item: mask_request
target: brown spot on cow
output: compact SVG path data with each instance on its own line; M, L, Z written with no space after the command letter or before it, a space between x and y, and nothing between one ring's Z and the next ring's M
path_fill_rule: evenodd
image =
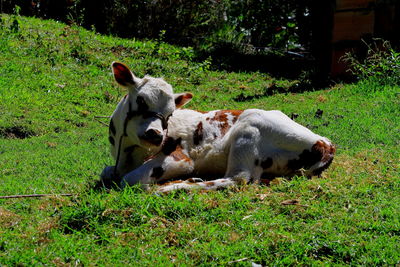
M314 144L312 149L317 151L322 154L322 156L321 161L325 163L331 160L332 160L333 157L336 150L335 146L331 145L328 144L320 140Z
M219 125L220 131L222 136L224 136L231 127L232 125L229 124L228 119L228 115L229 113L232 117L233 116L232 124L234 124L237 120L238 118L242 113L244 111L240 110L220 110L215 113L214 117L210 119L210 123L215 122L215 121L219 122L218 127Z
M180 184L185 182L181 180L172 180L174 181L170 181L163 184L163 186L166 186L176 184Z
M207 186L211 186L209 187L214 186L215 186L215 182L209 181L207 182L205 182L206 187Z
M193 135L193 141L194 145L199 145L200 143L203 139L203 126L202 122L199 122Z
M177 149L170 154L174 160L175 161L183 161L190 162L191 160L187 155L183 153L182 148L179 144L176 148Z
M303 168L307 169L315 164L320 161L327 165L331 163L336 149L333 145L329 145L324 142L320 140L315 143L310 150L305 150L300 154L298 159L293 159L288 161L288 167L292 170L297 170Z
M323 166L313 171L313 174L316 175L320 176L322 172L330 166L333 160L336 150L335 146L331 145L328 144L320 140L315 143L312 149L316 150L317 151L321 154L322 154L321 162L325 163Z

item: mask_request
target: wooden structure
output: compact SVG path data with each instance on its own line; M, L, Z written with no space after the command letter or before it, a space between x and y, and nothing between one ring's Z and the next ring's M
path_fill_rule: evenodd
M324 2L315 4L312 11L318 13L323 12L319 15L314 15L313 23L315 26L313 30L314 56L316 57L322 76L329 76L335 78L345 77L350 74L345 71L349 68L340 58L347 52L352 52L357 54L361 57L366 54L366 46L362 40L369 42L374 38L380 38L391 41L394 44L399 44L400 36L400 1L380 0L330 0L318 1L314 2Z

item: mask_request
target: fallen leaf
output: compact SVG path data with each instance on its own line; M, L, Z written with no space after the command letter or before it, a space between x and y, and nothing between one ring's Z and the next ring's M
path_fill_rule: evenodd
M64 87L65 89L66 84L55 84L55 86L63 89Z
M281 202L282 205L299 205L300 203L300 201L295 199L291 200L286 200Z
M262 201L268 196L270 195L268 194L257 194L256 196Z
M243 216L242 220L245 220L253 216L251 215L249 215L244 217Z

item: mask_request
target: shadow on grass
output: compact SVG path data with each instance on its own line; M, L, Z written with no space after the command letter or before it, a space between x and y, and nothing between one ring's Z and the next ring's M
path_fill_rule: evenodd
M11 139L23 139L39 135L33 131L22 126L13 126L11 127L0 128L0 138Z
M108 192L111 190L121 190L120 184L120 180L116 179L112 180L104 180L99 177L99 179L95 181L93 181L89 184L89 188L96 192L106 191Z
M315 89L311 84L307 83L300 82L288 87L282 86L278 86L274 83L270 86L265 88L263 92L259 94L251 95L246 95L242 93L232 99L236 102L243 102L250 101L252 100L270 96L277 94L286 93L300 93L308 91L314 91Z

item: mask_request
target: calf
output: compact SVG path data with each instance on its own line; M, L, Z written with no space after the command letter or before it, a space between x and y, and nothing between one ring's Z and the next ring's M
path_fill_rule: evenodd
M120 101L110 120L109 137L112 155L116 161L115 166L106 167L101 176L105 181L111 179L120 181L121 186L132 185L139 183L146 187L152 184L163 184L157 190L161 192L184 188L216 189L249 182L267 181L278 176L292 176L298 174L310 176L319 175L331 164L336 149L327 138L318 135L295 122L279 111L266 111L257 109L239 110L221 110L202 112L180 108L192 99L192 94L188 93L174 94L171 86L162 79L149 77L137 78L123 63L113 62L112 69L117 83L128 90L128 94Z

